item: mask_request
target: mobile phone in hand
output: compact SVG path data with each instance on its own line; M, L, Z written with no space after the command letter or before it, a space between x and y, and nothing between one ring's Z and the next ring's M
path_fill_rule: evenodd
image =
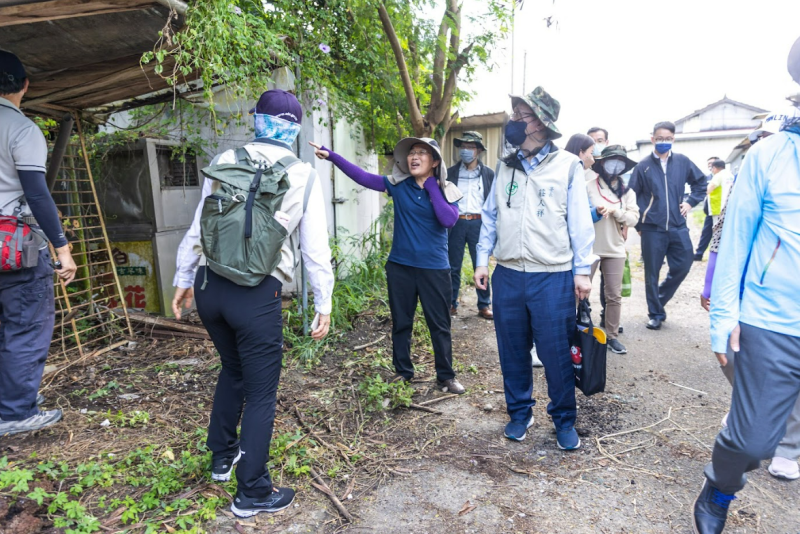
M310 329L311 332L315 331L319 326L320 320L320 314L318 313L317 312L311 324Z

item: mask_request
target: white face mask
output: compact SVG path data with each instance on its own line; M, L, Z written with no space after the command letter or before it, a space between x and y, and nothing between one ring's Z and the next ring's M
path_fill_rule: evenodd
M620 174L624 170L625 166L625 162L617 159L614 159L603 162L603 167L606 172L609 176L616 176Z
M602 152L606 147L606 145L602 143L595 143L592 155L595 157L599 157L602 153Z

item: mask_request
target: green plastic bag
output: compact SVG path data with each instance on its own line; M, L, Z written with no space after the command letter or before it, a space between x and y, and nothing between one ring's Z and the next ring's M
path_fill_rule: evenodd
M621 297L631 297L631 277L629 260L626 253L626 259L624 267L621 289Z

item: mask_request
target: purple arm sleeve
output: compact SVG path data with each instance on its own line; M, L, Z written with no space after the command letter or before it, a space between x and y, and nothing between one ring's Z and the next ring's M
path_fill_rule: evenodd
M358 184L374 191L385 192L386 188L383 176L370 173L362 169L324 146L320 149L329 152L328 160L332 162L337 167L346 175Z
M705 298L710 299L711 294L711 290L716 261L717 253L710 251L705 278L704 288L701 295Z
M440 224L446 228L452 228L456 223L458 219L458 206L448 203L435 177L429 177L423 185L430 197L433 206L434 212Z

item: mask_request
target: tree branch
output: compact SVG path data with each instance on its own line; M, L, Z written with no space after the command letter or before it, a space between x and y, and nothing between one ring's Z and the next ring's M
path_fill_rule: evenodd
M434 124L439 124L449 112L450 108L457 86L457 78L460 71L468 62L470 53L474 43L470 43L458 56L449 68L448 76L444 87L442 105L430 119Z
M413 87L401 45L384 4L382 3L377 7L384 31L389 41L394 53L396 62L406 96L411 122L415 135L420 136L424 135L425 127L423 117L417 104Z
M431 99L429 109L436 109L441 101L444 78L444 69L447 49L445 45L448 28L448 19L451 15L449 5L444 14L438 30L433 66Z

